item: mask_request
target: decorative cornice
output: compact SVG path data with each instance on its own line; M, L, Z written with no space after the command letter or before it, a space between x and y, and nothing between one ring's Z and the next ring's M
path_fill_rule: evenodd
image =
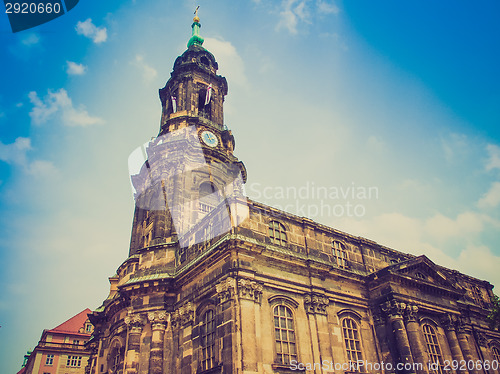
M304 302L305 308L307 313L315 313L327 315L326 309L329 304L329 299L321 295L311 293L304 295Z

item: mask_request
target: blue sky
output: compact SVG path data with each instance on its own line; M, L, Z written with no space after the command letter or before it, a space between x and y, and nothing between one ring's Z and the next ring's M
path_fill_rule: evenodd
M219 73L227 78L230 90L225 102L225 121L236 137L236 153L248 169L247 194L253 198L408 253L428 255L435 262L500 285L500 212L500 51L499 3L495 1L355 1L307 0L237 1L200 1L201 35L219 63ZM133 207L127 168L128 154L158 133L161 108L157 93L169 77L175 58L185 50L196 2L190 1L81 1L71 12L49 23L12 35L6 15L0 16L0 37L2 82L0 92L0 258L3 269L0 276L0 371L17 372L25 351L35 346L44 328L52 328L87 307L96 309L108 293L108 279L128 254ZM345 196L317 197L317 188L345 192ZM361 191L374 187L378 194L363 198L348 191Z

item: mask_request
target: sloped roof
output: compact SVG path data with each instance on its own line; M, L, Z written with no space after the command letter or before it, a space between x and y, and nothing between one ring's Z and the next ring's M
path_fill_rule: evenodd
M24 366L20 371L17 372L17 374L24 374L26 369Z
M81 312L49 331L64 332L79 333L79 330L84 327L84 325L88 318L88 314L93 312L88 308Z

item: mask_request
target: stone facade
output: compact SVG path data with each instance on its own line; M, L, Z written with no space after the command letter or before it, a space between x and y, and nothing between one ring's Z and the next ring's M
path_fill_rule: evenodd
M253 201L236 197L233 202L211 207L204 212L200 203L202 184L209 180L215 190L223 191L225 181L241 176L246 179L245 167L233 154L235 143L231 132L223 125L223 103L227 90L226 79L216 75L217 63L211 54L196 42L176 60L171 78L159 93L163 108L159 137L193 125L198 135L207 130L218 139L211 144L200 142L209 168L192 172L168 150L151 151L143 169L152 167L157 160L170 159L176 178L157 176L162 182L150 190L139 186L145 181L136 177L135 185L145 193L137 198L129 256L110 279L111 291L101 307L89 316L96 329L88 345L92 352L86 372L94 374L111 373L139 374L154 373L288 373L297 371L311 373L359 372L364 373L410 373L427 374L444 371L449 360L450 373L489 374L500 373L494 362L500 353L500 333L488 329L486 318L493 293L491 284L435 264L424 256L413 256ZM222 216L230 210L230 224L225 231L198 240L196 235L207 232L208 225L223 222ZM173 195L170 203L148 207L143 203L163 194ZM236 209L245 210L244 219L237 221ZM186 247L180 244L180 231L186 232ZM199 19L194 19L193 36L199 28ZM208 87L212 89L210 104L206 106ZM455 359L463 371L450 364ZM189 141L187 135L176 144Z

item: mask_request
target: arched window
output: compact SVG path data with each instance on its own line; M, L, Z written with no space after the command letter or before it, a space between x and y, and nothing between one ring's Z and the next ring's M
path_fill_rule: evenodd
M341 242L337 241L333 241L332 244L332 248L333 260L339 267L343 269L347 267L347 252L344 246Z
M207 97L208 91L208 86L207 88L203 88L199 90L198 111L199 116L205 117L206 118L210 120L211 118L211 105L212 99L214 95L212 91L210 94L210 97ZM207 101L208 98L208 103Z
M342 320L342 328L345 347L347 358L349 362L357 362L358 360L362 360L362 356L361 341L359 332L358 325L355 320L349 317L347 317Z
M219 203L219 197L217 193L217 189L213 183L209 182L203 182L199 188L199 204L200 212L206 215L216 207Z
M287 239L286 235L286 231L284 225L279 222L275 221L271 221L269 225L269 237L271 241L272 244L281 245L283 246L286 245Z
M275 330L276 352L276 361L278 364L289 365L292 360L297 360L296 340L295 336L293 315L290 308L284 305L276 305L274 308L274 324Z
M430 362L435 364L436 362L438 365L438 370L434 373L442 373L441 366L442 365L441 352L437 338L436 331L432 326L428 324L423 324L423 330L429 356Z
M216 329L215 318L215 314L213 309L208 309L203 315L202 322L200 330L201 352L201 366L202 370L207 370L213 368L215 365L215 335Z
M123 372L123 350L119 343L115 342L112 346L108 360L108 364L109 372L112 374L119 374Z
M500 365L500 349L498 347L494 346L493 345L492 350L491 348L492 352L493 360L496 360Z

